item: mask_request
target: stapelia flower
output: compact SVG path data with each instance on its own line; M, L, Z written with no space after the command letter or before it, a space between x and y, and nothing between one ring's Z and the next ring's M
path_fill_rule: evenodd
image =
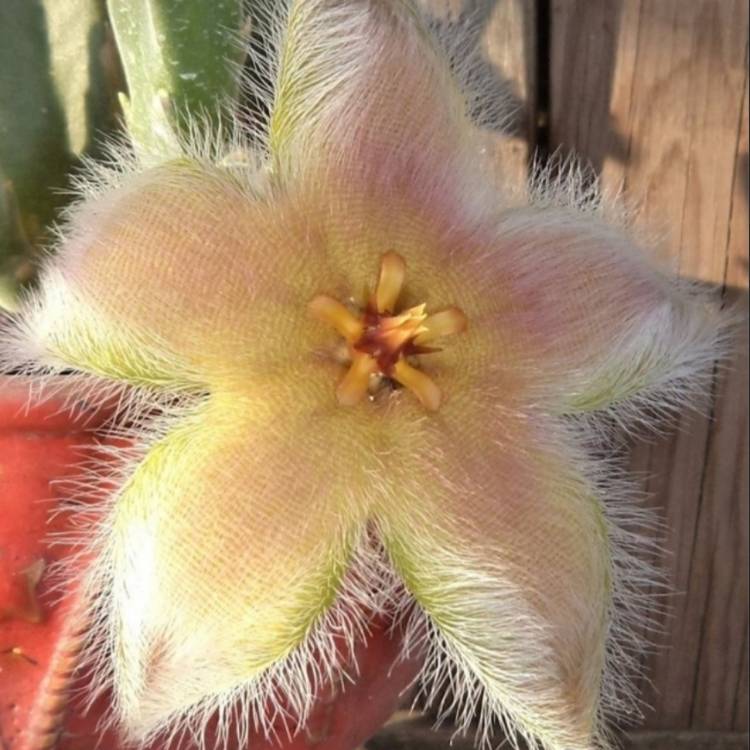
M496 722L549 750L575 750L606 745L605 715L628 711L627 690L618 681L628 662L629 587L641 574L628 555L629 532L616 525L624 492L589 451L599 417L640 417L688 397L713 359L720 324L705 301L657 268L622 229L605 221L604 208L564 182L541 179L524 202L500 194L481 163L482 148L455 73L407 0L295 0L281 28L270 114L260 150L235 142L227 152L187 145L185 159L159 165L124 153L85 185L40 283L4 340L8 360L28 372L78 371L94 384L121 383L128 389L130 429L142 448L105 510L92 547L98 558L92 577L95 664L112 681L118 718L135 740L203 721L211 712L248 717L269 730L281 714L302 725L319 681L339 678L347 660L340 643L355 643L374 610L385 608L407 625L407 647L425 649L424 691L464 728L477 717L481 742Z

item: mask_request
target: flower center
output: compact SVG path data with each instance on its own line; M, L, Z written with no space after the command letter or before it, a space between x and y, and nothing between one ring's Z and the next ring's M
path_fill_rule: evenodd
M356 404L385 381L397 383L411 391L428 410L437 410L441 402L441 391L428 375L418 368L418 356L440 351L430 345L433 341L465 330L468 321L460 308L452 307L428 315L423 304L396 313L396 306L405 280L406 264L401 256L391 251L382 256L377 287L362 311L354 311L337 300L327 295L316 296L310 303L309 312L315 318L332 326L345 339L347 371L336 390L339 403L348 406Z

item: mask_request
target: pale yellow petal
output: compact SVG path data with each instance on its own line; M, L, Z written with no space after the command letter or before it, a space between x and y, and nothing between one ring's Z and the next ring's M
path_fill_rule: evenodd
M472 285L483 300L476 319L468 318L473 331L478 329L503 347L495 352L527 383L527 401L541 404L555 413L576 413L616 407L632 399L649 400L659 408L685 398L691 388L710 373L727 323L706 295L686 285L657 264L632 236L595 216L578 214L573 209L537 208L506 211L496 224L495 237L484 252L467 261L466 270L474 278Z
M355 428L344 434L337 421L340 406L311 412L293 398L295 383L267 384L258 395L240 393L217 395L155 446L128 482L115 507L112 548L113 573L112 632L117 708L131 736L142 738L201 705L217 706L239 695L262 715L310 698L299 695L315 659L312 630L333 604L351 559L352 548L365 524L368 460L356 460L364 440ZM276 670L278 685L268 679L269 670Z
M204 386L238 370L267 371L308 355L315 343L307 317L307 304L324 287L325 267L320 261L321 244L311 235L302 215L281 204L272 206L258 199L222 170L180 163L122 177L122 185L73 209L62 244L42 276L40 287L23 312L30 348L61 365L134 382L171 386Z
M600 695L612 599L610 551L605 518L594 488L581 472L576 448L560 426L489 403L460 397L445 403L432 419L419 421L401 431L401 461L392 465L391 494L381 505L382 532L394 564L434 630L433 656L424 673L428 681L453 683L458 692L460 721L470 723L479 712L484 727L500 717L550 750L590 750L599 734Z
M328 184L345 193L374 189L385 195L415 196L438 211L454 200L476 201L479 193L473 174L477 165L470 160L480 153L468 115L468 103L449 68L448 57L432 37L421 14L410 0L353 0L345 3L328 0L293 0L279 50L279 67L269 131L269 145L273 156L275 177L286 187L319 191Z

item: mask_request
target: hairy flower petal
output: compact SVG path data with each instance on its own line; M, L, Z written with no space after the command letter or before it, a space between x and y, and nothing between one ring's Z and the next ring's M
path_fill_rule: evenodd
M292 710L284 701L295 694L294 680L310 680L309 675L281 672L269 690L264 675L288 661L299 670L324 669L308 646L307 660L293 655L310 640L312 629L334 602L363 522L363 489L356 481L361 465L341 472L341 453L331 450L331 422L321 421L310 430L310 416L284 400L270 384L259 397L234 393L214 397L153 447L122 491L114 510L111 547L112 584L110 625L115 671L115 692L123 722L134 736L142 738L202 705L216 708L244 690L247 709L265 712Z
M573 210L526 208L506 211L498 221L491 246L474 254L466 263L473 266L474 285L486 302L473 323L493 337L501 337L502 356L527 386L526 400L543 404L556 413L576 413L621 406L633 398L663 407L683 399L698 378L710 371L725 324L707 297L670 276L645 254L628 234L592 216L577 215Z
M469 154L477 149L467 110L467 103L453 77L446 59L428 33L417 9L406 0L355 0L344 3L333 0L293 0L280 46L280 62L268 138L277 176L283 185L319 190L329 182L342 191L366 188L385 194L410 194L440 210L457 210L457 200L476 205L481 202Z
M599 702L611 602L611 565L606 523L593 485L578 468L575 445L558 425L468 397L444 404L437 418L414 427L412 439L419 447L393 466L392 491L381 506L382 532L394 566L426 616L434 636L424 679L440 693L452 682L457 694L459 722L468 726L478 712L483 732L497 720L554 750L589 750L598 732Z
M117 187L72 209L58 256L51 260L41 280L40 289L26 305L21 324L30 349L48 361L131 382L172 386L214 384L226 374L286 367L290 359L312 347L305 321L305 305L321 285L323 268L312 254L321 247L306 239L304 221L290 217L282 202L270 207L227 172L195 164L175 163L160 168L123 174Z

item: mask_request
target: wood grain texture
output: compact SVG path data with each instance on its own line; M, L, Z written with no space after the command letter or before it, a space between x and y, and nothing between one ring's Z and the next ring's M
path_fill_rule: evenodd
M399 718L366 743L363 750L474 750L475 746L471 738L453 737L451 730L447 728L435 730L429 722L419 718ZM626 734L623 738L622 745L623 750L748 750L748 734L740 732L652 731Z
M737 144L734 179L735 183L730 212L726 279L724 289L725 303L738 309L744 323L737 332L735 356L731 366L721 373L718 381L714 428L708 448L704 488L704 499L707 511L707 543L703 546L712 548L710 586L706 603L691 725L698 727L731 727L748 730L748 638L736 637L748 628L747 592L748 588L748 530L750 523L748 516L748 392L750 388L748 369L748 199L748 80L746 76L740 134ZM735 550L734 554L728 555L725 550Z
M747 76L748 6L740 0L553 0L551 19L551 146L578 152L600 172L606 188L622 187L640 204L640 223L666 236L663 247L683 276L711 285L727 302L747 306ZM733 362L717 374L710 399L696 406L704 415L686 413L667 436L632 446L631 468L643 474L643 485L668 526L667 548L663 561L678 593L671 600L671 616L664 619L665 639L643 667L653 683L643 680L643 698L654 707L644 724L652 728L747 729L747 353L746 332L739 332Z
M441 36L448 38L470 56L472 63L472 79L484 99L493 103L502 103L508 116L483 129L488 153L492 155L504 179L520 184L526 179L529 159L534 146L536 123L536 89L537 29L536 0L418 0L437 25Z

